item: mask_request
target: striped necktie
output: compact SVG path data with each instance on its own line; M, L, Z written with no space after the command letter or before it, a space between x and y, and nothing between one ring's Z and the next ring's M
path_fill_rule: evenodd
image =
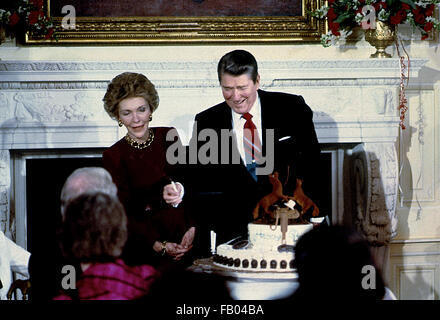
M253 117L250 113L246 113L241 116L246 120L244 125L243 136L243 142L245 154L245 160L247 165L257 163L261 163L262 155L262 149L261 144L256 126L251 119Z

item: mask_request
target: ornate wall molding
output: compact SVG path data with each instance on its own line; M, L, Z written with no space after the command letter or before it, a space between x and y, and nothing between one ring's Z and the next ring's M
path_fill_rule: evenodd
M355 218L355 223L360 231L364 233L371 244L377 246L387 245L392 238L396 236L397 228L397 222L396 209L398 185L398 162L397 153L394 144L390 143L381 143L377 144L367 143L365 144L360 144L353 149L353 170L352 174L355 182L355 204L357 214Z
M207 62L171 61L167 62L129 61L110 61L106 62L90 61L18 61L0 61L0 72L34 71L53 72L58 71L77 72L103 71L126 70L184 70L188 71L197 70L208 70L216 73L217 61ZM333 69L336 73L340 70L345 70L352 73L355 69L359 76L367 73L385 76L394 75L398 74L399 66L399 59L378 59L322 60L300 60L278 61L262 61L258 63L261 70L313 70L317 72L328 69ZM424 59L411 59L411 66L416 73L428 60Z
M105 90L107 86L107 82L89 81L69 81L35 82L30 83L26 82L10 81L12 82L0 82L0 90L68 90L91 89L96 89Z
M297 87L318 86L341 87L349 87L372 86L394 86L400 83L399 79L380 78L382 79L314 79L296 80L276 79L271 83L265 85L268 87Z
M331 79L325 80L317 79L297 80L275 79L271 81L262 80L261 85L263 89L298 87L343 87L380 86L394 86L399 84L399 79ZM99 89L106 89L108 81L62 81L32 82L10 81L8 82L0 82L0 90L40 90L44 89L55 90ZM218 88L218 80L198 80L184 79L182 80L155 80L155 88Z

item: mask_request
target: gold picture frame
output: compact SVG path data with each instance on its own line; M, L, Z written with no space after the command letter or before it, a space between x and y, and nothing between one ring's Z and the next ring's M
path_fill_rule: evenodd
M103 16L76 16L75 29L62 29L62 16L51 15L51 0L45 0L45 8L48 15L54 21L58 40L49 40L29 34L25 34L25 43L30 44L97 44L162 44L185 43L252 43L275 42L282 43L305 42L317 42L326 28L324 22L313 17L307 13L322 6L325 0L291 0L300 6L301 15L293 16L144 16L107 17Z

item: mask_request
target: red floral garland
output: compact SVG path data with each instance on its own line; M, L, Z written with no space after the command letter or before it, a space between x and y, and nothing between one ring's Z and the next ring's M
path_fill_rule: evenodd
M407 104L407 100L405 94L405 88L408 85L409 79L410 58L404 47L401 39L399 39L402 45L403 50L407 57L408 62L407 75L405 75L405 71L406 67L404 60L404 56L400 54L398 41L396 38L396 47L399 58L400 66L400 81L399 100L400 122L400 126L403 130L406 128L404 124L405 119L405 115L408 109ZM406 81L406 86L405 85L405 79Z

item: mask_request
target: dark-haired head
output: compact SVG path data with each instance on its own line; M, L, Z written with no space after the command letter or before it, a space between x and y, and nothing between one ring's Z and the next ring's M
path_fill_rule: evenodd
M295 294L296 298L309 300L314 298L328 300L378 300L382 299L385 293L385 287L381 272L376 266L368 244L361 234L351 228L342 226L321 226L313 229L302 236L298 241L295 248L295 261L298 273L299 287Z
M255 84L258 77L258 69L257 62L254 56L250 53L244 50L235 50L224 55L219 61L217 70L219 82L221 82L222 75L226 73L235 76L239 76L244 74L249 75L250 79L252 79Z

